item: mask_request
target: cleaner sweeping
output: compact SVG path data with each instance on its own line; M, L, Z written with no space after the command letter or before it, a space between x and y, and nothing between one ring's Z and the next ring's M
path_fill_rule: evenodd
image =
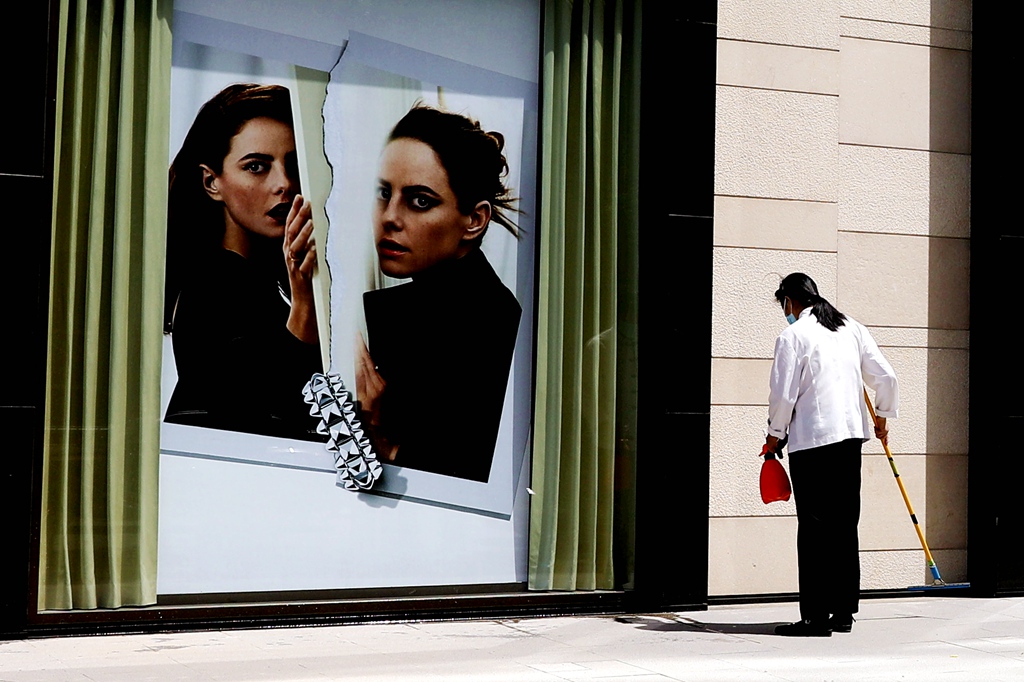
M774 295L790 325L777 337L770 379L769 422L764 451L781 457L780 442L788 437L793 493L796 499L800 621L775 628L778 635L828 637L834 632L850 632L859 606L859 549L857 528L860 514L861 449L872 433L872 420L862 395L864 383L875 391L874 435L887 444L887 418L897 417L898 387L895 373L866 328L834 307L820 295L814 281L802 272L785 276Z

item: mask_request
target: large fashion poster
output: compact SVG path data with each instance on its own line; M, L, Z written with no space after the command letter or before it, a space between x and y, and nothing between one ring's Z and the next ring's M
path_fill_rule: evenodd
M343 3L325 3L319 15L306 4L239 14L236 22L181 1L176 6L171 122L167 286L158 591L164 595L509 583L524 581L531 395L536 83L453 57L439 34L437 51L424 50L436 36L370 34L376 23L363 10L348 17ZM327 11L342 20L330 41L310 41L310 21ZM524 2L522 29L535 45L537 8ZM465 20L488 13L467 2Z

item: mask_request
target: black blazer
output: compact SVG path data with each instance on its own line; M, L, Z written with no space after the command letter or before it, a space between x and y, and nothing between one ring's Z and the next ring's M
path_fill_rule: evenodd
M323 442L327 439L315 433L317 420L310 416L301 391L314 372L322 372L319 344L304 344L285 329L290 308L273 273L262 270L256 264L231 251L219 249L187 280L177 299L172 326L172 343L178 378L164 420L168 422L265 435Z
M363 294L370 354L387 386L382 396L381 426L398 448L395 465L484 482L488 481L522 309L512 292L503 284L479 249L459 259L443 262L414 277L410 283Z

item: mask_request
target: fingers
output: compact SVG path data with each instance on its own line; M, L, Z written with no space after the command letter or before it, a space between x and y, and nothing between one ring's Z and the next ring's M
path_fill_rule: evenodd
M386 388L386 383L379 373L370 355L361 333L357 335L355 352L356 356L355 368L357 396L361 403L367 423L374 424L379 423L379 401Z
M290 270L296 270L308 276L312 275L316 262L316 252L315 243L309 234L307 239L299 238L294 241L290 247L285 247L284 252L285 258ZM311 222L309 225L310 235L312 230L312 225Z
M367 360L370 358L368 349L361 331L357 333L355 353L360 365L365 365Z
M311 203L299 194L295 199L290 210L286 226L283 244L283 251L290 271L296 270L303 275L309 277L314 272L316 265L316 257L315 244L313 237L313 223L311 217Z
M287 226L291 225L291 224L294 219L296 214L300 208L304 198L300 195L297 195L293 200L285 221L286 231L287 236Z
M372 377L376 376L379 378L375 365L370 355L366 344L361 333L358 336L356 352L358 364L357 369L363 373L365 377L372 380Z
M358 358L365 380L368 384L367 388L372 389L377 394L383 391L386 383L380 374L369 352L361 333L359 335L359 347L357 350Z
M356 344L355 364L354 371L355 369L356 400L363 401L366 394L366 379L365 366L363 362L362 355L359 349L359 343Z
M285 225L283 246L287 256L294 260L301 260L300 253L305 250L305 243L309 240L312 233L311 206L310 202L298 194L293 201Z
M315 244L310 246L306 252L298 269L301 274L307 277L311 277L316 267L316 253Z
M305 199L300 195L296 195L291 205L285 222L284 243L285 250L287 250L292 240L299 229L299 215L305 203Z
M294 223L295 231L291 236L288 248L294 253L298 253L306 249L308 244L313 241L313 221L307 217L304 223L298 223L303 218L303 214L300 214Z

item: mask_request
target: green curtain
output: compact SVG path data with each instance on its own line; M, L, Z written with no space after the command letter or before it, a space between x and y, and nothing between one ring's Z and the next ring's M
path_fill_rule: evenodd
M638 143L640 56L640 0L548 0L544 10L543 97L541 144L540 271L538 310L537 377L530 544L529 588L541 590L612 589L629 583L631 570L633 444L636 400L636 326Z
M156 554L162 311L168 153L172 0L64 0L60 3L47 385L38 606L40 610L115 607L156 602Z

